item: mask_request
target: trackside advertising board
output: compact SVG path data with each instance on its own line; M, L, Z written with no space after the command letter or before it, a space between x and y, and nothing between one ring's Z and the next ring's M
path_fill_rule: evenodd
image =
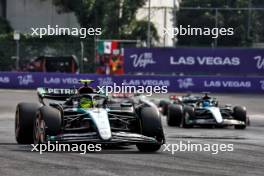
M214 76L145 76L138 76L130 75L116 76L112 76L89 74L74 74L52 73L32 73L0 72L0 88L15 89L35 89L38 87L63 88L77 88L82 85L77 82L81 79L91 79L96 81L90 85L95 88L98 86L105 86L114 85L114 83L118 85L141 86L167 86L167 90L170 92L184 92L188 91L193 92L201 92L205 91L221 93L264 93L264 77L246 77L238 76L234 77Z
M204 74L209 74L214 75L218 74L227 75L264 75L264 49L249 49L251 48L240 49L220 48L222 49L200 48L150 48L152 49L144 48L126 48L125 51L125 70L126 74L137 73L149 73L162 74L183 73L187 75Z

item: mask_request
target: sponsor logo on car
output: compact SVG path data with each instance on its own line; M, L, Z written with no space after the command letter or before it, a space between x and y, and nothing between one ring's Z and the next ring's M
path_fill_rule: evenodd
M46 90L48 94L71 94L69 95L77 93L77 90L75 89L61 89L51 88L47 88L47 90Z

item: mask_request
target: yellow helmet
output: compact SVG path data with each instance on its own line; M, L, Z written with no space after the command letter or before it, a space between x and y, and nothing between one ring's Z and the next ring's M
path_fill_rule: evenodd
M86 108L84 109L91 108L93 107L93 101L91 99L84 97L80 99L80 108Z

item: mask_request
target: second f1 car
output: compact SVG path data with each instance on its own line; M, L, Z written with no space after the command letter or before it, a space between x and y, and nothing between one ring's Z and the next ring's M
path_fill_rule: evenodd
M246 107L242 106L237 106L233 107L229 105L220 106L216 98L209 97L206 92L204 96L198 96L188 95L179 97L175 96L170 97L171 101L161 101L160 106L164 115L167 116L167 124L170 126L177 126L186 128L190 128L194 126L233 126L237 129L245 129L248 124L249 126L249 117L247 116L247 112Z

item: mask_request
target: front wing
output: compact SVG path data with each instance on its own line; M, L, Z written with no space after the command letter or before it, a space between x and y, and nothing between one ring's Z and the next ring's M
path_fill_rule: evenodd
M215 119L191 119L193 120L188 120L187 124L196 125L214 125L221 126L236 125L245 125L245 122L243 121L241 121L233 119L223 119L223 122L221 123L217 123Z
M87 133L72 133L62 134L55 136L47 136L48 141L53 142L57 141L60 142L67 142L71 143L76 142L98 143L105 144L131 144L144 143L161 144L156 139L152 137L148 137L140 134L124 132L112 132L112 136L111 139L107 140L102 140L96 132L91 132Z

